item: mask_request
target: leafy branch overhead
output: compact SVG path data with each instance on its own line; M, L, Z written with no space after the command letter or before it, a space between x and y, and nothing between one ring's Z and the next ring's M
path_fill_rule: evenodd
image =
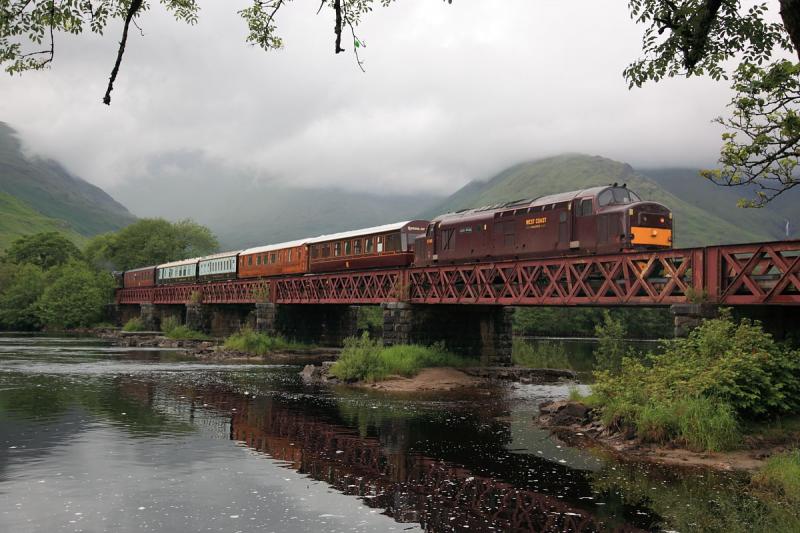
M110 106L113 87L120 69L131 25L138 27L138 22L151 7L147 0L0 0L0 62L8 73L14 74L48 67L54 61L57 36L62 33L78 35L86 31L102 35L112 20L122 19L122 32L116 57L102 102ZM248 26L247 42L268 50L283 47L283 40L277 33L276 18L280 9L293 0L253 0L253 4L239 12ZM350 32L358 66L363 69L363 65L357 50L365 44L357 37L355 29L363 17L371 11L375 2L387 7L393 0L322 0L318 12L325 8L332 10L334 15L335 53L343 52L342 32ZM195 0L160 0L161 5L178 20L193 25L198 22L199 6Z
M637 22L646 25L642 43L643 56L623 70L630 87L670 77L708 75L714 79L732 79L735 94L729 105L730 116L715 119L724 129L718 169L702 171L701 175L720 186L749 186L752 198L740 201L742 207L761 207L779 195L799 184L798 165L800 157L800 64L787 60L800 58L800 0L780 0L771 3L778 4L781 22L772 21L767 2L743 8L741 0L629 0L631 15Z

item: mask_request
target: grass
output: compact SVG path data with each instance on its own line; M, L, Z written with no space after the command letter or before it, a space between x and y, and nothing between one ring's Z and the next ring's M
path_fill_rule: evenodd
M429 367L463 367L478 364L477 360L462 357L447 351L440 342L431 346L413 345L400 345L384 347L380 340L372 340L365 333L362 337L346 339L344 348L340 357L331 368L331 375L348 382L357 380L371 382L383 380L393 375L410 377Z
M145 331L145 327L143 322L140 318L137 317L129 319L123 327L123 331L130 332Z
M228 337L223 345L227 349L247 353L262 355L281 350L291 350L306 349L314 346L290 341L281 336L271 336L261 333L257 333L251 328L245 327L238 332Z
M208 340L211 338L204 333L191 329L184 325L181 325L179 319L170 315L161 322L161 330L165 335L167 337L174 340L190 340L201 341Z
M752 484L759 488L768 490L794 506L800 506L800 448L795 450L776 455L770 458L762 469L754 475L751 480Z
M562 343L557 343L549 341L541 341L535 344L527 342L521 339L515 338L512 345L512 358L514 363L519 366L534 368L570 368L565 347Z

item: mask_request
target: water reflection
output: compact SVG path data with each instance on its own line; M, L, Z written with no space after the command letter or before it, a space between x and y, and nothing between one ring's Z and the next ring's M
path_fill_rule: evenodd
M8 339L0 357L0 531L127 531L145 529L163 531L378 531L416 529L431 531L530 531L743 530L765 527L781 530L781 514L746 492L743 478L700 471L688 472L621 463L586 451L567 448L531 423L539 400L564 393L566 389L527 385L433 398L397 399L351 390L307 389L298 381L294 367L212 365L176 360L168 353L135 355L88 344L67 363L59 351L71 343L43 342L36 351L13 350Z

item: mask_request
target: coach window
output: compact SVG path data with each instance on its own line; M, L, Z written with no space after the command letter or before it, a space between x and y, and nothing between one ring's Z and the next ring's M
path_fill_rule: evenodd
M351 255L352 251L352 246L351 241L347 240L349 241L345 241L345 255Z
M340 242L336 242L335 244L334 242L334 256L338 257L339 256L341 255L341 244Z
M261 256L259 256L261 255L257 256L257 265L261 265Z
M253 256L248 256L248 266L252 266L253 260Z
M399 233L395 233L387 235L386 240L386 250L392 252L401 250L401 237Z
M330 256L330 245L328 244L326 244L322 246L322 255L325 259L326 258Z
M377 253L382 253L384 249L383 241L383 237L378 235L377 239L377 243L376 248Z
M270 264L272 264L276 263L277 256L278 255L274 252L270 254Z
M359 256L362 252L361 247L361 239L357 239L353 241L353 246L354 254Z
M365 241L365 253L368 253L366 254L372 253L373 249L373 239L372 237L368 237Z
M293 262L292 261L292 249L288 249L287 252L286 256L287 256L286 262L289 263Z

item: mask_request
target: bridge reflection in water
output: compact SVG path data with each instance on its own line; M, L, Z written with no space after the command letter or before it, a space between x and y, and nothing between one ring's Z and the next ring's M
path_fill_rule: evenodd
M463 436L470 442L467 448L452 447L452 456L439 458L406 449L412 433L417 442L427 441L432 448L446 448L460 437L454 432L415 420L389 419L379 431L361 432L342 423L327 409L311 410L301 402L272 397L253 398L245 395L219 389L214 392L205 390L192 401L230 413L230 438L266 455L315 480L325 482L338 491L360 498L368 507L379 509L399 522L419 522L426 531L640 531L620 518L608 524L608 516L600 517L585 508L592 493L588 474L526 454L512 454L503 448L509 442L508 427L500 432L494 424L484 425L483 434ZM191 398L192 392L185 390L180 392ZM643 516L645 525L654 518ZM505 473L497 477L498 468Z

